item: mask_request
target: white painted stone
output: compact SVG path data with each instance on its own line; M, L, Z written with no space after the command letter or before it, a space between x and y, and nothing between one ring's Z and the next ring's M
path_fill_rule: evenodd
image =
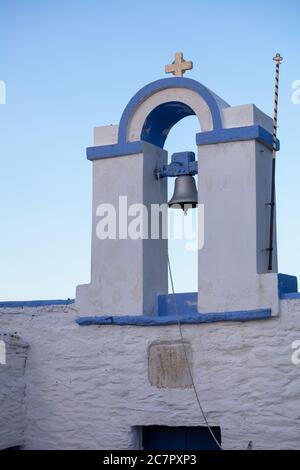
M237 127L250 126L254 124L260 125L269 132L273 134L273 120L254 105L252 103L247 105L243 105L232 107L225 107L221 109L223 120L223 124L225 128L233 128Z
M119 126L117 125L111 125L107 126L99 126L94 128L94 145L96 146L100 145L100 146L116 144L118 140L118 132Z
M150 345L148 352L148 374L150 384L159 388L166 388L170 389L175 388L190 388L192 385L189 369L186 359L187 356L191 370L193 370L192 359L192 349L190 343L184 343L184 346L181 341L174 342L168 341L164 341L162 342L155 342Z
M253 140L251 141L241 141L198 146L198 163L199 167L198 184L198 199L205 209L204 242L203 248L199 250L198 277L199 292L198 311L202 313L247 310L266 308L272 308L272 315L279 314L277 270L276 222L274 231L273 271L268 273L268 248L270 208L267 204L271 199L271 183L272 153L270 149ZM232 111L223 110L232 120L226 124L237 125L243 115L242 125L260 124L264 116L251 105Z
M167 293L167 240L119 239L119 234L116 240L99 240L96 233L97 225L100 219L97 215L97 209L100 203L112 204L116 211L119 219L119 196L127 196L128 207L132 204L138 203L143 204L151 211L150 204L160 203L158 183L154 175L155 169L167 162L167 152L150 144L145 143L143 153L120 157L100 159L93 162L93 191L92 250L91 285L77 286L76 301L79 308L87 314L110 315L140 315L144 313L152 315L157 312L157 293ZM167 200L166 187L166 180L162 180L160 184L163 201ZM121 208L121 215L125 215ZM148 230L151 232L151 223Z
M179 341L178 326L156 327L135 327L103 326L80 327L74 323L80 313L71 306L15 309L1 309L0 324L5 331L17 331L30 346L25 372L26 390L25 400L26 422L24 433L25 449L130 449L139 446L135 427L146 425L195 426L204 424L192 389L161 389L150 385L148 378L148 349L151 343L165 341ZM300 300L281 301L281 316L269 320L240 323L219 323L183 326L184 338L193 348L194 378L200 398L210 424L221 427L223 445L225 449L245 449L251 439L254 449L300 449L299 437L300 431L300 368L291 363L292 342L300 339ZM3 413L0 413L0 428L3 428ZM10 407L8 413L14 413Z

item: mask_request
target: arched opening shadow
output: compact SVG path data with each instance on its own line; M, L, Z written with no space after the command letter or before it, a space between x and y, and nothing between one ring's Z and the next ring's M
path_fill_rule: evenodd
M195 112L186 104L176 101L170 101L172 102L163 103L151 111L147 117L143 126L141 137L142 140L157 146L163 148L168 135L173 126L185 117L195 115Z

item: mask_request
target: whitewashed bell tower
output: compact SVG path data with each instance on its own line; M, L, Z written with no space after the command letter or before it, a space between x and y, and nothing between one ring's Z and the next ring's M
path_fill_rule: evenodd
M232 107L199 82L182 76L185 71L192 68L192 62L185 62L181 53L177 53L173 64L166 66L166 72L172 72L175 77L159 79L145 86L136 93L125 108L118 125L96 127L94 131L94 146L87 149L87 156L93 166L93 206L91 280L90 284L78 286L76 302L82 313L90 315L128 317L153 317L153 321L160 316L158 297L167 294L167 239L130 239L119 232L116 240L99 240L96 229L99 218L99 206L104 203L115 205L118 224L121 224L127 208L119 204L120 197L127 196L127 204L141 203L148 207L155 203L160 203L155 170L167 164L167 153L164 149L164 144L169 131L178 121L189 115L196 115L199 121L199 132L195 135L198 151L198 203L204 206L204 246L198 251L198 292L194 295L197 300L189 310L198 318L207 315L254 315L263 310L275 316L279 311L277 269L276 224L274 224L274 241L272 270L268 271L268 246L271 190L272 155L272 137L273 121L253 104ZM167 201L166 178L161 180L162 198Z

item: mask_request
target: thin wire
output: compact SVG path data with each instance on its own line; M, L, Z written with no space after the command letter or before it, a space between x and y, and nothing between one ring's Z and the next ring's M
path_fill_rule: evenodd
M180 337L188 370L192 386L196 399L198 405L202 416L204 420L213 439L217 445L220 450L223 450L221 445L218 441L213 432L209 424L202 406L194 380L186 349L185 344L178 308L174 286L173 277L170 261L168 253L167 255L168 269L170 277L173 298L174 300L175 310L178 328L179 329ZM161 191L160 178L158 174L157 175L158 184L159 190L159 195L160 203L162 203L162 196Z

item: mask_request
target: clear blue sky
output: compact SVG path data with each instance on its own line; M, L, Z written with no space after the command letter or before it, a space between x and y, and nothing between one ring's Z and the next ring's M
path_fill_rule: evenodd
M291 83L300 78L299 29L300 7L298 1L247 1L153 0L148 2L139 0L63 0L42 1L0 0L0 79L7 83L7 105L0 105L0 147L1 169L0 201L1 219L0 270L0 298L4 300L35 299L74 297L76 284L89 282L90 259L91 203L91 164L85 159L85 149L92 144L93 126L117 123L127 102L136 91L147 83L164 76L164 65L172 60L175 51L183 50L186 58L194 60L194 70L186 75L203 83L233 105L253 103L272 116L274 67L272 56L279 50L283 56L280 104L280 127L281 151L278 157L277 176L279 264L281 272L300 275L299 233L300 169L300 107L291 102ZM182 252L179 256L173 246L171 252L177 291L196 290L195 255ZM173 130L167 142L168 151L193 150L196 125L194 118L187 118Z

